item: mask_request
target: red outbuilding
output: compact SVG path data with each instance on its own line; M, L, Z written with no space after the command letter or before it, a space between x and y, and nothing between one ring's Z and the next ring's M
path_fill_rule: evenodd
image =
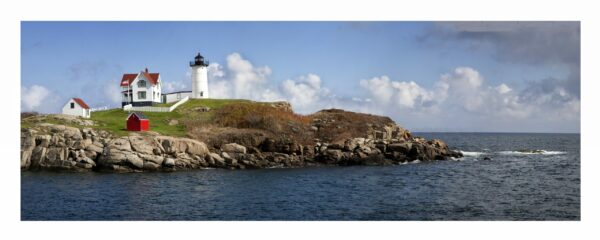
M146 116L141 113L137 112L134 112L130 113L126 120L127 120L127 130L130 131L145 131L149 130L149 120Z

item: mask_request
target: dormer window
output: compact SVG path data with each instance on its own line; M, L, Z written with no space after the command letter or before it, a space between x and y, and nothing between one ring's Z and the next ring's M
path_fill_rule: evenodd
M139 80L138 83L138 87L146 87L146 81L144 80Z

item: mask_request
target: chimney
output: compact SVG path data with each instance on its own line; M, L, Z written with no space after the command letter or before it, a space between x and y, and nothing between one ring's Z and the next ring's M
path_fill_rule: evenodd
M146 66L145 71L147 74L148 72L148 68Z

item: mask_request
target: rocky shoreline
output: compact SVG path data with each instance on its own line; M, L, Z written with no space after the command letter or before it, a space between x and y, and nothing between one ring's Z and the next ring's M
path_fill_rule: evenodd
M244 146L237 143L225 143L218 146L210 146L198 140L160 135L156 133L132 133L128 136L118 137L103 130L99 130L86 126L79 128L57 124L39 123L33 127L21 130L21 170L26 171L46 170L79 172L84 171L127 172L170 171L210 168L238 169L283 168L326 165L342 166L353 165L385 165L398 164L417 160L424 161L443 160L462 157L462 153L451 150L443 141L435 139L429 141L419 137L412 137L410 133L397 126L389 126L385 132L367 133L365 138L351 138L333 143L317 141L311 145L302 145L294 141L279 140L267 138L253 146Z

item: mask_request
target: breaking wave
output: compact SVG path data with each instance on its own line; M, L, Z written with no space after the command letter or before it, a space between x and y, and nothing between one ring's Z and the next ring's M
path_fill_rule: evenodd
M508 155L555 155L566 154L566 152L562 151L557 151L537 150L518 150L516 151L502 151L498 152L499 154Z
M477 157L482 155L486 153L482 152L477 152L463 151L459 151L464 155L462 156L471 157Z

